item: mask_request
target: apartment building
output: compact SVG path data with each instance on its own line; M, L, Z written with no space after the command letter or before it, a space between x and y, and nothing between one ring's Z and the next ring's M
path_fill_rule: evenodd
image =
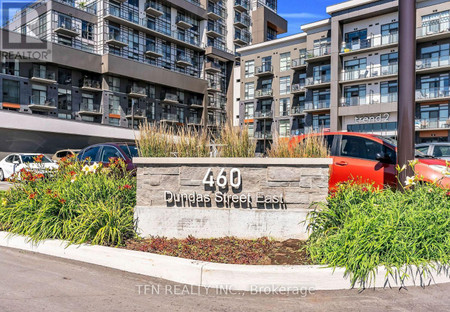
M235 111L234 118L238 118L240 124L248 124L260 147L268 146L275 131L281 136L288 136L311 131L349 131L371 133L392 137L396 137L397 123L398 26L398 2L394 0L366 0L360 1L352 0L327 7L330 18L302 26L299 34L238 49L241 56L239 83L240 91L235 93ZM449 54L450 36L450 1L438 0L417 1L416 102L416 138L416 142L439 141L450 141L449 88L450 62Z
M277 35L286 31L287 22L276 14L276 0L132 0L44 0L35 2L15 15L2 29L2 35L20 36L22 41L33 39L45 42L51 52L51 59L32 59L23 60L2 58L2 71L0 75L0 119L14 120L14 124L23 125L25 120L34 120L30 124L48 126L41 128L14 129L14 131L27 130L20 135L29 135L27 151L51 152L60 147L82 147L96 141L123 139L134 139L133 129L146 122L154 122L176 127L185 126L209 129L214 132L227 118L227 93L232 91L233 86L230 82L237 49L250 44L275 39ZM0 152L18 151L17 143L1 147ZM33 142L34 137L46 138L50 136L52 140L45 140L45 144ZM3 123L0 127L11 137L14 132ZM98 132L103 134L94 140ZM7 52L7 48L2 47L2 52Z

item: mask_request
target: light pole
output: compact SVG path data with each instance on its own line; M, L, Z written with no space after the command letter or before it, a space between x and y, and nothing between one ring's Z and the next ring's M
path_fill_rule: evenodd
M415 87L416 77L415 72L416 50L416 0L399 0L399 35L398 56L399 60L398 69L398 139L397 162L400 167L406 165L407 169L399 174L399 178L402 183L406 180L406 176L411 175L412 171L408 165L408 161L413 160L415 156L414 150L415 116ZM397 186L402 189L401 185Z

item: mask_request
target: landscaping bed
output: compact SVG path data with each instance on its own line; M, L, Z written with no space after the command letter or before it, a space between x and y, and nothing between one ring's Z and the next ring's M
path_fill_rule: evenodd
M295 239L291 239L284 241L277 241L266 238L261 238L253 240L239 239L233 237L229 237L214 239L199 239L192 237L185 239L174 239L160 238L156 238L138 239L140 238L128 239L125 243L125 249L154 253L164 255L218 263L237 264L260 265L305 265L313 263L306 250L306 242Z

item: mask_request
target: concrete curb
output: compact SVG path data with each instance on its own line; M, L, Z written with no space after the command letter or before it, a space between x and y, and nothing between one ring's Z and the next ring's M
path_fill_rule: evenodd
M123 249L85 244L81 245L73 245L66 247L66 242L59 240L44 240L37 245L27 241L24 236L12 235L6 232L0 232L0 246L13 248L89 263L133 273L160 278L175 282L197 286L246 291L275 292L280 289L301 290L330 290L349 289L350 285L348 278L344 277L344 269L338 268L333 273L333 269L320 266L282 266L274 265L260 266L225 264L220 264L179 258ZM449 283L450 279L443 273L439 274L434 270L433 275L435 283ZM375 287L383 287L385 280L385 270L379 270L376 279ZM411 286L418 285L418 279L409 278L405 282L405 286ZM399 286L391 280L391 287Z

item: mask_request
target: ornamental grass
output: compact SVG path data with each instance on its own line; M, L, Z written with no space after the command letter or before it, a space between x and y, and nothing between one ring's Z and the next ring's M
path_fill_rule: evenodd
M319 134L312 133L304 136L300 139L295 139L291 140L285 137L280 137L276 135L272 144L267 151L268 157L279 158L321 158L328 157L330 153L325 142L324 136Z

